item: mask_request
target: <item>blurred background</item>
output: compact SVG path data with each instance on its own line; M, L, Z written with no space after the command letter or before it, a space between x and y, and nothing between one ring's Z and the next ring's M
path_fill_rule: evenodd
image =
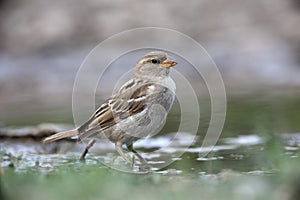
M129 3L125 1L94 0L86 2L75 0L48 1L44 0L0 0L0 122L4 125L29 125L44 122L53 122L72 123L72 108L71 102L73 85L76 73L87 54L100 42L115 34L128 29L149 26L154 26L174 29L186 34L200 43L208 52L216 63L223 77L229 101L228 120L225 127L234 127L232 123L238 118L239 122L236 132L253 132L257 126L249 118L253 117L260 122L262 117L269 114L268 120L272 121L281 128L282 132L294 132L298 130L296 115L300 113L294 108L300 101L298 97L300 82L300 30L298 26L300 22L300 3L295 0L260 0L244 1L238 0L214 1L196 0L183 4L181 0L165 1L142 1L134 0ZM246 118L241 120L241 114ZM278 114L278 120L274 119Z
M249 1L237 0L177 0L153 1L92 0L88 1L74 0L0 0L0 180L0 199L23 199L28 196L32 199L110 199L162 199L183 199L187 197L193 199L299 199L300 129L300 0L253 0ZM131 166L126 166L118 156L112 144L105 143L97 146L95 151L88 155L85 162L78 161L83 145L70 141L64 141L48 144L41 143L41 137L59 130L56 123L65 123L69 129L74 124L72 113L72 91L77 71L87 55L98 44L113 35L129 29L149 26L173 29L192 37L204 47L217 65L222 75L227 93L227 108L225 125L221 137L213 150L205 158L200 155L206 150L199 147L210 121L210 98L201 76L196 76L191 67L177 68L190 82L198 95L201 114L198 136L194 144L188 148L183 148L184 142L191 138L189 133L180 132L181 137L177 144L168 148L169 142L177 131L180 120L180 104L176 100L161 135L138 144L137 148L149 162L153 169L170 158L175 162L171 165L145 176L120 173L105 166L99 161L103 160L111 165L132 170ZM123 73L119 65L121 60L127 71L136 61L132 55L113 61L114 66L108 70L99 86L96 99L99 104L110 95L118 77ZM124 41L112 48L119 49L131 41ZM183 122L189 125L195 119L191 118ZM55 123L54 128L52 124L35 125L49 122ZM87 84L92 73L86 75ZM193 51L188 53L199 58ZM107 54L111 53L113 49L107 49ZM178 158L178 152L185 153ZM86 95L82 89L82 99ZM187 51L190 47L182 45ZM23 127L19 129L10 126Z

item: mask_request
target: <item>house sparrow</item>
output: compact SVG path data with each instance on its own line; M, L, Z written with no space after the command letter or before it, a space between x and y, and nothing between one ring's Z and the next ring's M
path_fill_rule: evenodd
M155 51L144 55L137 63L134 70L134 77L124 84L117 93L113 95L102 104L95 112L88 121L78 128L68 131L58 133L44 139L44 142L50 142L68 137L77 135L79 141L90 137L103 136L107 138L114 143L117 151L128 163L132 163L123 151L122 146L124 143L129 150L137 156L141 164L147 164L146 160L138 153L133 148L133 143L139 139L155 133L159 130L160 126L164 124L167 115L174 101L176 85L169 75L170 68L178 63L171 59L163 52ZM81 158L83 158L95 141L93 138L87 146Z

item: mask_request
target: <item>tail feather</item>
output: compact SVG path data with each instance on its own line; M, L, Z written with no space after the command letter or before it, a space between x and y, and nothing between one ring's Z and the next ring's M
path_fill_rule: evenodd
M76 129L72 129L72 130L61 132L55 134L48 137L43 140L43 142L48 143L48 142L52 142L58 140L68 137L74 136L78 134L78 130Z

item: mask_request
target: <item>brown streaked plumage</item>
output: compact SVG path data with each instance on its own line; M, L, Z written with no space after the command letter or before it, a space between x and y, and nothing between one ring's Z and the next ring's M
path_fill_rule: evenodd
M104 102L95 112L90 119L81 126L76 129L55 134L46 138L43 142L50 142L72 136L78 136L78 140L83 140L90 137L95 137L98 135L105 136L115 144L116 149L119 153L127 162L131 162L124 153L121 147L124 143L129 150L133 152L139 159L142 164L146 164L146 161L133 148L133 143L139 139L155 133L164 122L169 111L173 103L175 95L175 84L169 76L169 68L177 64L177 62L168 58L166 53L162 52L150 52L143 57L135 66L134 77L122 86L118 92ZM94 143L93 139L87 146L82 157L84 157L90 147Z

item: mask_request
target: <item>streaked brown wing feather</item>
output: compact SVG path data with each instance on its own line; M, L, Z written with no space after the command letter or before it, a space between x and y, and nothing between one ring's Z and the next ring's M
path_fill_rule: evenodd
M79 139L83 139L91 136L99 132L107 129L113 126L122 120L126 118L142 111L145 109L148 89L147 89L151 84L144 84L146 85L136 86L135 88L124 91L124 86L122 91L113 96L109 99L104 102L96 111L92 117L84 124L79 128Z

